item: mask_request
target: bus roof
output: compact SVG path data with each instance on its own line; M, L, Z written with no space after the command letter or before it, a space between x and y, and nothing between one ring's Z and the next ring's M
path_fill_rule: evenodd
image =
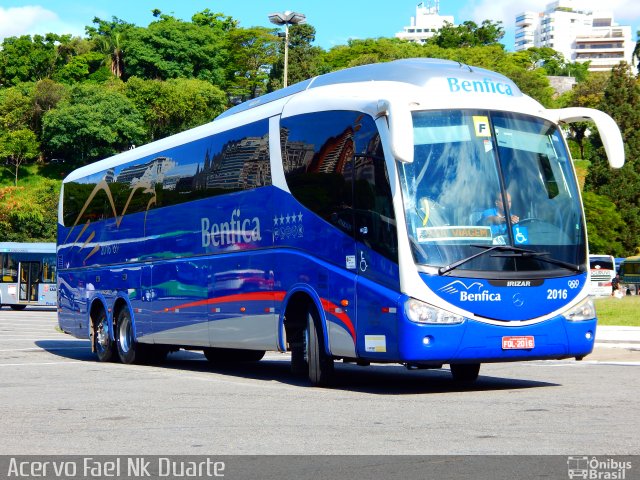
M23 242L0 242L0 253L15 253L19 252L26 253L56 253L56 243L42 242L35 242L31 243Z
M231 108L218 116L215 120L223 118L311 89L330 85L377 81L387 81L403 83L418 86L424 86L429 80L454 75L459 75L461 71L483 79L488 78L510 83L515 96L522 96L521 92L507 77L492 71L477 67L473 67L455 61L427 58L411 58L382 63L372 64L349 68L325 74L300 82L291 86L253 99Z

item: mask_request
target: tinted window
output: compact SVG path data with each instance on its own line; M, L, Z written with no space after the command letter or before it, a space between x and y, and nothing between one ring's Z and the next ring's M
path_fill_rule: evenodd
M358 133L363 115L356 112L339 112L332 111L301 115L285 119L281 123L281 136L285 176L290 190L296 199L309 209L347 233L353 234L352 206L352 182L353 156L358 146Z
M64 188L64 224L69 226L121 215L139 212L221 194L261 187L271 184L268 137L268 118L260 121L179 146L163 152L155 157L148 157L84 178L78 182L68 182Z
M395 234L395 223L388 177L380 140L375 123L371 117L360 112L342 111L329 111L302 115L283 119L281 123L281 136L284 170L288 186L294 197L309 209L346 233L355 236L375 250L395 260L397 245ZM360 234L360 227L367 227L367 235Z
M356 155L355 160L354 206L356 230L356 238L366 244L375 251L396 262L397 262L397 233L390 186L379 135L374 134L365 153Z

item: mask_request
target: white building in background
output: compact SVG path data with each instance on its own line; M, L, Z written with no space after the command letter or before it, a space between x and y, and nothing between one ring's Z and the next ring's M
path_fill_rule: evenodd
M516 16L515 51L525 50L531 47L549 47L563 54L564 58L570 62L582 62L591 61L589 71L608 71L623 60L632 65L632 54L635 44L632 38L632 26L621 26L615 23L612 12L602 11L591 11L581 8L579 0L559 0L547 5L545 12L536 12L526 11Z
M396 37L402 39L416 42L417 43L425 43L428 39L432 37L447 23L454 24L454 16L441 16L439 13L439 0L430 0L418 3L416 9L416 16L411 18L411 25L404 27L403 31L396 33Z

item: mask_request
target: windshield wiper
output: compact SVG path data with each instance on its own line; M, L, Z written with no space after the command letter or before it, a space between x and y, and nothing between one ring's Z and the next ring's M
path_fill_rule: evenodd
M547 252L541 252L508 245L491 245L473 244L470 246L485 249L480 252L438 269L439 274L442 275L472 260L489 252L495 251L506 252L512 252L511 254L499 255L501 257L529 257L544 262L556 265L578 273L581 272L579 266L553 258L545 258L551 253Z
M503 245L488 246L486 245L476 245L474 244L470 246L481 248L486 248L486 249L476 254L470 256L448 265L438 268L438 274L442 275L472 260L489 252L496 250L502 250Z

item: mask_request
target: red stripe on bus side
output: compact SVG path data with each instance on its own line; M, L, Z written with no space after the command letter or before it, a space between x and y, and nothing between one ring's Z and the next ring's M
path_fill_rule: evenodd
M230 295L187 303L168 308L164 311L173 311L186 308L190 308L207 305L212 305L243 301L267 301L271 300L275 302L284 300L287 292L281 291L274 292L254 292ZM356 335L355 328L351 319L342 309L333 303L326 299L321 299L322 306L325 311L339 319L346 327L355 343L356 339Z

